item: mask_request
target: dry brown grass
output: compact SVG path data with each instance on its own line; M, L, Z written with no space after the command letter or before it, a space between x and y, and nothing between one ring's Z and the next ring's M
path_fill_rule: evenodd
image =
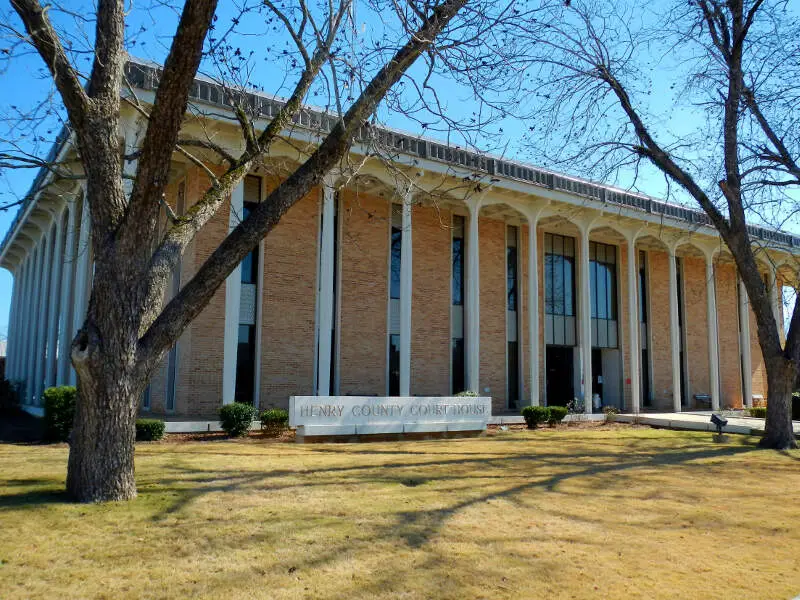
M790 598L800 593L799 454L755 450L752 440L732 436L729 444L711 444L709 434L620 428L516 431L479 439L350 445L302 445L228 441L144 444L136 449L140 497L131 503L90 506L65 503L62 494L67 447L0 445L0 598L505 598Z

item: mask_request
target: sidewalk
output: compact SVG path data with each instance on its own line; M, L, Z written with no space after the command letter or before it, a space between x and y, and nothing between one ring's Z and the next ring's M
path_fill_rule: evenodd
M673 429L710 431L716 431L716 427L710 421L712 412L708 411L700 412L668 413L642 413L638 415L630 414L622 414L616 415L616 421L623 422L637 422L642 424ZM760 435L764 433L765 419L750 417L722 417L727 419L728 423L723 429L723 433L733 433L751 435ZM794 421L793 427L796 434L800 433L800 422Z

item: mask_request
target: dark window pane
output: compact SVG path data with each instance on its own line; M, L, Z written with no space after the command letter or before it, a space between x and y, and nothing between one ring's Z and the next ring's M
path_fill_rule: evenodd
M395 299L400 299L400 282L401 260L402 232L399 228L393 227L391 235L391 257L390 280L390 298Z
M564 291L565 299L564 303L565 309L564 314L568 316L575 316L574 285L574 258L568 258L564 260Z
M400 335L390 335L389 346L389 396L399 396L399 382L400 374L399 370L400 364L399 349L400 339Z
M464 258L463 253L464 243L463 238L454 237L452 241L452 301L454 305L463 305L464 285Z
M451 346L452 356L452 376L451 385L452 393L456 394L465 390L465 373L464 340L461 338L453 338Z
M235 400L239 402L252 403L254 399L255 350L255 326L249 325L239 325L238 332L236 379Z
M510 311L517 311L517 249L514 247L507 247L507 309Z
M257 282L258 264L258 246L248 253L241 263L241 279L242 283L246 283L253 284ZM242 218L246 219L254 208L256 204L250 203L244 203Z
M518 408L520 379L519 378L519 365L518 342L507 342L508 352L508 408L513 409Z

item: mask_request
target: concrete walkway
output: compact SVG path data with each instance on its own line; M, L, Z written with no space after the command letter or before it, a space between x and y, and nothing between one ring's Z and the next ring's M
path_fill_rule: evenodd
M716 431L716 427L710 422L711 411L701 412L665 413L618 414L615 419L620 422L637 422L642 424L673 429L711 431ZM729 424L723 428L723 432L751 435L760 435L764 433L765 419L740 416L725 416ZM800 422L794 421L793 427L796 434L800 433Z

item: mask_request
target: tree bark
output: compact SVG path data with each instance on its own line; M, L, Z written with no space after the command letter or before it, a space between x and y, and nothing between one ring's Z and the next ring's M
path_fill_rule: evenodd
M793 388L797 377L797 366L792 360L777 358L771 361L765 361L768 383L768 396L765 434L759 443L759 447L782 450L798 448L793 429L791 414L791 405Z

